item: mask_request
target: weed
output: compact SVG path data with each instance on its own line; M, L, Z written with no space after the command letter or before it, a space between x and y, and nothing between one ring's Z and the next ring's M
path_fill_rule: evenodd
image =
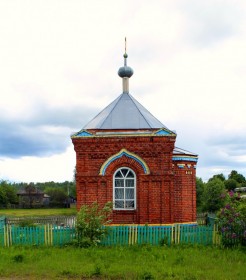
M78 275L72 271L68 270L62 270L60 274L61 276L70 277L75 277Z
M13 257L13 261L18 263L22 263L24 259L24 256L22 254L18 254L14 256Z
M168 238L166 235L165 237L161 239L159 243L161 247L162 246L167 246L168 244Z
M184 257L182 256L178 256L175 261L174 264L174 265L178 265L183 264L184 260Z
M150 280L155 279L153 275L149 272L144 272L141 278L142 279L146 280Z
M110 267L111 266L109 262L106 262L104 265L104 266L107 271Z
M192 275L186 275L185 277L184 275L184 280L198 280L198 278L196 276Z
M102 274L101 267L97 265L94 267L94 270L91 274L91 276L101 276Z

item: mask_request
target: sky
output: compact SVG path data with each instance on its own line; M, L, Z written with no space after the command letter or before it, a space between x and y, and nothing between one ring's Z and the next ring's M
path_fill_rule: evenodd
M227 177L231 170L236 170L246 177L246 1L227 0L171 0L130 0L82 0L0 0L0 180L7 180L11 182L40 182L73 180L75 164L75 154L70 136L74 132L78 131L105 107L122 93L122 83L116 72L123 65L124 39L127 36L128 65L134 69L134 74L130 80L130 93L170 130L175 130L177 134L176 146L199 155L196 174L205 181L214 175L222 173Z

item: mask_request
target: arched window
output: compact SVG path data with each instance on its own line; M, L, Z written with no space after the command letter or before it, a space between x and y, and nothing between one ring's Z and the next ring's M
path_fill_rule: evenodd
M132 169L126 167L122 167L117 170L114 174L114 186L113 191L114 205L114 209L119 210L131 210L136 209L136 176Z

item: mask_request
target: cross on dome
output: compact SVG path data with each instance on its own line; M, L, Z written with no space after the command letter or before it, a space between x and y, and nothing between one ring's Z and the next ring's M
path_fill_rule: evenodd
M127 60L128 56L126 50L126 37L125 39L125 52L123 56L124 58L124 66L119 68L118 73L119 76L124 79L125 78L130 78L132 76L134 72L132 68L128 66L127 65Z

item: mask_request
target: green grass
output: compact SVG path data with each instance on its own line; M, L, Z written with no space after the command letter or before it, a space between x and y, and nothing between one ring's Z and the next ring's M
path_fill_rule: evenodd
M148 246L133 246L129 247L104 247L82 249L70 247L59 248L55 247L20 247L0 248L0 278L15 279L164 279L193 280L197 279L212 280L238 280L245 279L246 271L246 255L243 250L235 249L223 249L212 247L205 247L201 246L197 247L185 246L170 247Z
M76 208L68 208L48 209L44 208L46 209L0 209L0 216L23 217L43 216L47 216L66 215L76 215L77 211Z

